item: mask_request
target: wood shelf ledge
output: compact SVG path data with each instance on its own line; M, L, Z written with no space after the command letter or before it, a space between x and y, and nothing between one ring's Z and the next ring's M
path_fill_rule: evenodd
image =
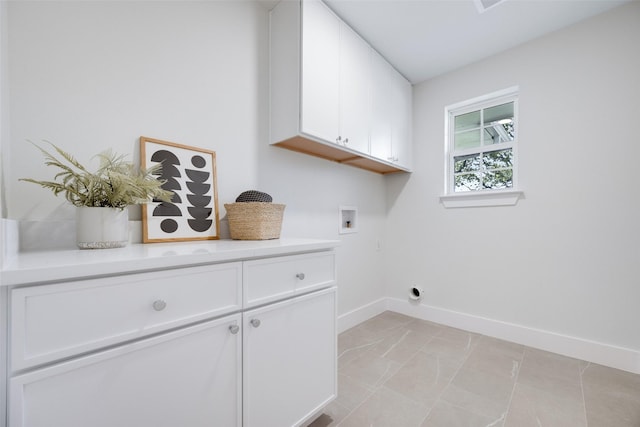
M398 165L369 156L363 153L359 153L346 147L315 140L300 135L272 144L279 147L329 160L381 174L404 173L410 172L410 170Z

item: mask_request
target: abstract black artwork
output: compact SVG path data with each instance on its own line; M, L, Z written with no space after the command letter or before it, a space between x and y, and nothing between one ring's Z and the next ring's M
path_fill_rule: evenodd
M148 168L159 163L163 165L157 175L158 179L164 181L162 188L173 191L174 194L170 202L155 200L143 206L143 242L157 242L219 239L219 218L217 194L215 152L165 141L140 136L141 162L143 168Z

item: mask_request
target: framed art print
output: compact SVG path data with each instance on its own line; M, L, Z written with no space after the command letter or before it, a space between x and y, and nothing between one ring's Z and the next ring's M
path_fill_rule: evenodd
M141 163L143 168L147 169L157 164L162 164L161 170L157 174L157 179L165 181L161 188L175 192L170 203L154 199L151 203L142 204L143 235L143 243L197 240L213 240L219 238L219 218L216 173L216 153L212 151L140 136Z

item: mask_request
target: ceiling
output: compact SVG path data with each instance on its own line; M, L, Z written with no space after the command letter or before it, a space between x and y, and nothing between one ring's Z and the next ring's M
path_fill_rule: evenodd
M504 0L480 13L475 0L324 0L332 10L345 21L414 84L477 61L628 2L637 0ZM495 3L495 0L482 0L486 3Z

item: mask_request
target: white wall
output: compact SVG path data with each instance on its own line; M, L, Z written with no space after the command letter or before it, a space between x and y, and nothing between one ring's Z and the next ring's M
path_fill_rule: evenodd
M6 61L8 32L7 17L7 2L0 2L0 167L4 164L3 159L5 151L5 146L8 142L8 109L7 105L8 98L7 93L8 81L7 59ZM5 246L4 239L4 224L1 219L6 217L4 185L5 174L6 170L3 166L0 171L0 270L4 261Z
M142 135L217 150L220 200L227 200L255 182L256 148L258 143L256 97L259 73L258 54L264 36L258 23L264 19L264 10L249 2L9 2L10 41L9 45L11 133L11 158L7 182L8 216L17 219L43 219L63 214L56 209L64 201L31 184L17 182L18 178L28 176L42 178L51 177L51 171L42 166L42 157L26 140L50 140L87 162L93 155L109 147L138 159L138 137ZM73 209L64 209L64 214L73 215Z
M388 296L402 301L413 284L425 287L424 305L640 351L640 336L634 333L640 318L638 203L633 185L635 160L640 154L633 123L638 115L640 57L634 42L640 39L640 5L636 2L576 26L417 86L414 93L414 173L386 177L268 146L267 77L268 44L267 11L253 2L45 2L8 2L9 45L3 52L3 67L9 63L9 84L1 94L10 111L3 111L1 129L11 131L2 149L6 217L15 220L54 221L72 219L73 212L62 200L33 185L16 182L19 177L49 178L40 156L25 140L51 139L85 161L105 147L137 155L140 134L217 151L220 210L244 189L259 188L287 205L282 235L339 239L339 313L344 314ZM447 210L439 204L443 175L443 118L445 105L514 85L520 85L520 181L527 197L514 207ZM337 235L339 205L358 205L360 217L358 234ZM497 258L502 268L499 275L491 267Z
M385 204L384 178L378 175L268 146L268 11L255 2L241 1L189 2L67 2L47 1L43 2L9 2L10 139L11 157L5 160L8 217L22 222L72 220L74 211L63 200L34 185L18 182L18 177L51 178L51 171L44 167L40 154L24 140L50 140L70 151L83 162L106 147L138 157L137 138L141 135L216 150L220 213L225 216L223 204L232 202L241 191L256 188L272 194L276 202L287 204L282 236L344 239L338 251L339 313L346 312L385 295L380 254L375 247L384 230ZM359 206L361 218L359 234L338 236L338 207L342 204ZM32 227L31 233L56 232L50 227ZM141 214L134 209L130 218L139 219Z
M6 59L7 27L7 11L6 2L0 0L0 166L2 162L5 141L7 140L7 121L6 119L8 111L5 105L7 85L7 63ZM0 172L0 271L4 266L5 248L4 215L4 193L3 189L4 173L4 167ZM6 296L7 290L2 288L0 279L0 340L4 343L6 339L6 329L8 322L7 310L4 309L4 301L6 301ZM0 384L6 384L6 346L3 345L0 349ZM6 418L6 387L1 387L0 394L0 424L2 424Z
M266 188L278 189L274 196L286 197L285 222L283 226L283 235L338 239L342 241L338 250L338 311L341 316L385 297L385 284L383 274L384 252L385 198L385 177L366 171L266 145L260 147L260 160L264 162L259 167L259 182ZM340 205L358 207L358 233L338 235ZM340 322L340 328L345 328L365 319L369 315L365 312Z
M426 294L422 304L429 310L449 311L505 323L627 349L640 350L640 285L639 215L640 211L636 179L640 154L637 120L640 115L640 51L636 43L640 40L640 3L634 2L577 25L416 86L414 92L414 172L410 177L396 176L388 181L387 292L393 298L405 300L410 285L423 285ZM451 104L515 85L520 85L520 182L526 198L513 207L446 209L438 202L443 191L444 157L444 107ZM640 357L635 368L640 372Z

